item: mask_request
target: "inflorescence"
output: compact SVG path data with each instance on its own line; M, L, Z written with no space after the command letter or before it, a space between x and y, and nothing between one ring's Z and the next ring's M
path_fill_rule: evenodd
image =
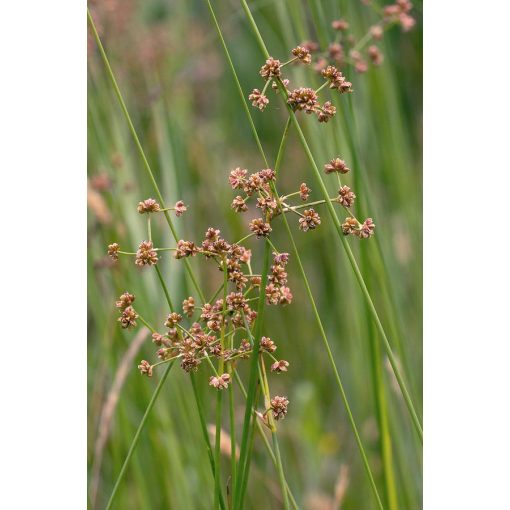
M152 377L155 367L174 360L179 360L181 368L188 373L197 371L201 365L207 365L212 372L208 385L218 390L227 389L232 382L232 374L239 361L250 358L253 350L252 330L258 314L250 306L260 298L254 291L260 291L261 275L253 274L251 265L252 251L239 242L231 243L223 238L219 229L208 227L201 244L186 240L178 240L174 248L159 248L154 246L152 240L145 240L141 242L136 252L124 252L116 242L108 246L108 254L115 261L122 255L133 257L135 265L141 267L157 265L163 252L172 252L175 259L198 256L215 263L224 276L224 282L211 301L199 305L194 297L190 296L183 300L181 310L171 310L161 324L164 329L154 328L132 307L136 296L126 291L115 302L120 314L118 320L123 329L135 328L139 320L152 331L152 341L157 348L156 357L160 360L153 364L143 359L138 366L140 373ZM281 253L275 250L266 286L262 294L269 305L286 305L292 302L292 294L287 284L286 266L289 259L289 253ZM274 170L267 169L247 178L246 173L238 169L230 174L230 183L237 188L241 187L249 195L259 193L261 189L268 189L268 184L274 177ZM259 359L269 358L271 372L278 374L288 371L289 362L274 356L277 345L268 337L261 337ZM173 208L163 209L154 199L150 198L138 203L138 213L148 215L148 230L150 238L150 215L172 209L180 217L187 209L182 201L177 202ZM287 398L275 396L273 400L280 404L271 405L262 416L267 425L267 412L272 411L275 419L283 418L286 413ZM272 231L266 220L261 219L250 223L251 234L245 237L266 237ZM258 206L267 220L276 209L276 205L272 200L259 198ZM222 291L224 297L217 298Z

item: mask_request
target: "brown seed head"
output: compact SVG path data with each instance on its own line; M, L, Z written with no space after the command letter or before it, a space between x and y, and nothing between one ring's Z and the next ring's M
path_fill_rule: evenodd
M182 305L184 314L188 317L190 317L193 315L195 308L195 302L194 298L191 296L189 297L183 301Z
M174 208L176 216L179 217L183 215L187 210L187 207L182 200L180 200L175 204Z
M120 247L118 243L113 243L108 246L108 255L113 259L111 260L117 261L118 259L118 253L120 249Z
M306 231L315 229L319 225L321 224L321 220L319 214L312 208L303 212L303 216L299 220L299 227L302 231L306 232Z
M279 60L269 57L266 61L266 63L262 66L260 70L260 74L266 81L271 78L277 78L281 76L281 64Z
M306 183L302 183L300 186L300 196L301 200L305 201L309 198L309 194L310 194L312 190L308 187Z
M173 312L168 315L164 325L169 328L172 328L182 320L182 316L175 312Z
M313 89L305 87L301 87L293 90L289 95L287 102L295 111L299 110L303 110L309 114L313 113L318 106L317 95Z
M336 112L336 107L330 102L328 101L324 103L322 107L318 107L316 111L316 113L318 117L319 122L323 122L325 123L329 121L335 114Z
M158 260L157 252L153 249L153 245L152 241L142 241L140 244L136 253L135 264L140 267L148 265L156 265Z
M122 310L123 310L129 306L134 302L135 298L136 297L128 292L125 292L120 296L118 301L116 301L116 307Z
M138 370L139 369L141 374L143 375L144 374L148 376L148 377L152 377L152 367L148 361L144 360L142 360L138 366Z
M136 320L138 317L138 315L132 306L129 306L123 310L120 317L118 319L123 329L133 328L137 325Z
M249 227L252 232L256 234L257 238L264 237L268 236L272 229L269 223L264 222L263 218L258 218L250 221Z
M157 203L155 199L149 198L145 200L140 202L139 203L137 209L140 214L157 212L160 211L160 207L159 203Z
M354 234L356 235L360 227L360 226L357 220L351 217L347 217L343 224L342 225L342 230L344 235Z
M339 189L338 193L338 197L337 199L339 203L343 206L347 208L350 208L354 202L356 196L351 190L349 187L344 185Z
M261 111L265 111L264 110L269 103L269 100L266 95L262 94L262 92L258 89L253 89L252 93L250 94L248 98L251 102L253 106L257 108Z
M375 229L375 225L373 222L372 218L367 218L361 226L360 230L358 232L359 237L362 238L366 238L364 239L371 237L374 233Z
M229 373L225 373L217 377L213 376L210 377L209 384L210 385L220 390L227 389L231 379Z
M273 413L274 420L279 420L285 418L287 412L289 401L286 397L282 396L276 396L270 401L271 405L271 409Z
M248 206L247 205L245 199L238 195L234 199L231 204L231 208L235 211L238 212L244 212L248 210Z
M276 362L271 365L271 371L277 373L286 372L288 371L289 363L285 360L281 360Z
M344 160L343 160L338 157L336 158L331 160L328 164L324 165L324 169L326 174L329 174L334 172L338 172L342 174L347 174L350 170L350 168L348 168Z
M179 240L177 244L175 255L174 255L176 259L179 259L191 256L195 256L199 250L193 242L189 241Z
M299 59L302 63L306 64L310 64L311 62L311 56L310 51L306 48L302 46L297 46L292 50L292 54Z

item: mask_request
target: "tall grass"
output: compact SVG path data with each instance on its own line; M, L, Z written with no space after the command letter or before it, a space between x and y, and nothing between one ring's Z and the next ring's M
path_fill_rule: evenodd
M132 117L131 128L110 96L112 90L95 55L90 56L89 145L90 175L108 174L115 185L100 196L114 220L101 222L96 205L90 213L90 379L91 453L94 445L96 419L127 340L114 326L113 298L128 287L146 304L140 313L152 323L165 312L159 284L167 281L169 295L178 302L191 293L195 282L206 282L202 292L208 297L218 288L220 275L194 264L194 280L175 261L160 267L162 273L129 274L125 266L113 271L102 263L104 246L116 238L131 246L143 237L133 204L154 193L151 176L143 177L144 161L130 141L135 130L161 194L171 202L181 197L193 207L180 238L191 238L214 222L241 238L245 227L228 210L231 196L224 183L228 169L239 164L255 170L261 167L260 153L277 154L285 121L283 104L251 119L237 97L250 91L262 60L244 23L245 13L235 4L215 4L237 81L218 74L223 58L207 13L201 4L150 2L132 15L127 36L106 29L106 47ZM368 491L356 440L348 426L351 411L377 487L385 487L385 508L419 508L421 497L420 464L421 453L391 371L385 369L385 356L378 350L380 330L371 328L371 311L360 297L353 274L337 247L327 248L336 234L325 216L321 229L304 235L285 219L273 242L301 255L292 261L291 282L296 297L292 305L283 311L267 310L266 322L279 342L280 356L291 361L291 371L276 385L289 393L292 411L278 431L279 441L269 450L266 436L253 435L249 424L243 452L245 466L237 471L234 489L243 491L243 470L247 470L245 508L277 507L288 490L279 490L270 477L285 488L290 484L289 504L314 509L319 497L334 502L334 487L342 464L350 466L349 486L342 497L345 506L372 508L378 503ZM385 37L386 62L382 68L353 80L355 88L351 112L345 103L328 136L307 121L302 126L311 151L321 163L339 151L359 174L356 190L378 225L377 244L354 248L368 289L395 350L394 364L410 378L410 399L419 408L421 391L421 357L420 166L419 101L413 101L409 89L420 84L420 74L412 75L420 57L420 32L404 36L391 32ZM224 475L232 470L232 458L221 451L216 463L203 435L215 418L205 377L197 373L194 386L178 371L173 371L152 410L115 499L119 508L211 508L214 489L213 467L219 464ZM295 46L319 21L340 17L335 2L294 2L254 3L260 32L276 56L289 53L288 37ZM125 383L102 464L97 505L100 509L108 498L154 386L133 373ZM311 177L292 127L277 187L281 191ZM125 42L148 29L170 34L161 60L137 60L138 41ZM331 361L317 336L328 341L352 411L339 405L334 373L321 368ZM220 418L225 427L234 422L241 431L242 419L236 413L236 400ZM368 21L364 6L351 7L350 22L361 25ZM170 244L164 227L158 220L152 224L152 235L164 245ZM409 67L402 82L395 79L403 60ZM147 346L139 357L148 357L151 349ZM278 451L284 465L278 470ZM253 144L250 129L258 134ZM391 125L384 124L390 113Z

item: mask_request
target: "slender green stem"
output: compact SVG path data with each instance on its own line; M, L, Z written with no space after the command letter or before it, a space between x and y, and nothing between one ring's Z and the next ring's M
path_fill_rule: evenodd
M195 374L192 372L190 375L195 400L197 404L197 408L199 416L200 424L203 437L206 444L207 452L209 458L212 471L214 476L216 470L215 467L215 463L213 455L212 448L209 437L205 420L205 416L202 403L199 395L197 387ZM224 499L222 494L220 494L220 505L222 509L225 509L225 504Z
M341 224L331 202L328 201L329 195L318 167L312 154L300 125L294 112L290 106L285 102L301 143L313 170L322 193L326 201L326 205L334 225L338 233L354 273L368 306L372 318L376 325L383 342L384 347L407 407L417 433L423 443L423 432L421 424L402 376L388 339L364 280L346 237L343 235ZM269 58L269 53L254 19L248 6L245 0L240 0L248 19L250 25L265 58ZM280 85L281 94L285 99L285 90Z
M231 494L233 494L235 490L236 484L237 460L236 457L236 445L235 422L235 417L234 394L234 387L231 380L231 384L229 386L229 406L230 428L231 450ZM232 367L229 363L229 373L232 379Z
M215 25L229 65L235 80L236 86L240 95L243 99L243 106L247 115L252 131L256 134L256 128L250 113L249 107L245 99L243 91L236 72L222 33L221 29L219 25L212 6L210 0L206 0L211 14L211 16ZM268 167L269 165L264 153L258 134L255 138L256 139L256 143L261 153L264 160L265 166Z
M218 506L221 492L220 486L221 478L220 452L221 434L222 408L222 403L223 391L218 390L216 405L216 427L215 450L215 463L216 467L215 478L215 508ZM226 265L226 258L223 258L222 264L224 277L223 284L223 319L221 329L220 341L222 352L224 348L225 330L226 317L225 316L227 303L226 303L228 280L228 273ZM224 364L223 357L220 357L219 364L219 371L220 377L223 372L223 366Z
M163 289L167 302L170 308L170 311L173 313L174 309L169 292L164 280L161 272L158 266L159 265L155 265L156 272L159 280Z
M156 331L139 313L138 315L138 319L153 333L157 332Z
M257 428L258 432L262 439L268 453L276 469L277 467L277 461L270 444L264 432L263 427L259 419L255 421ZM238 373L237 370L234 370L234 375L243 395L245 399L247 395L246 390ZM287 492L293 507L296 510L299 508L290 488L287 482L285 482ZM255 413L254 408L251 412Z
M277 462L277 471L280 483L284 506L284 510L289 510L289 502L286 487L286 483L280 451L277 436L276 426L274 422L275 421L271 413L268 414L268 419L271 429L272 438L274 451ZM265 397L266 408L269 408L271 399L267 377L264 361L261 358L260 362L262 381L262 386Z
M266 241L264 251L264 258L261 281L259 292L261 298L258 303L254 340L252 348L252 356L250 364L250 370L247 397L240 450L239 473L241 484L237 484L237 490L234 496L234 508L242 508L242 501L238 501L236 497L240 497L239 488L243 484L246 470L250 460L247 456L251 412L254 401L257 384L258 367L257 369L260 344L261 330L262 326L265 300L264 295L267 279L269 259L271 249L270 245Z
M89 9L87 9L88 20L108 75L125 118L146 172L151 182L160 204L163 209L166 209L163 198L137 134L114 74L91 15ZM188 260L186 258L184 262L189 276L202 302L205 302L205 297L198 283L198 281ZM178 241L177 233L167 209L163 213L175 240Z
M168 363L168 365L156 387L136 432L125 459L107 504L106 510L110 510L111 509L120 485L135 450L137 446L142 432L145 426L147 420L166 380L174 362Z

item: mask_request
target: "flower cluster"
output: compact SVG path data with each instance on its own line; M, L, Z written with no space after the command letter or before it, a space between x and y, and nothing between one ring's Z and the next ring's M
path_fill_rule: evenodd
M282 305L291 304L293 296L290 289L287 286L287 276L286 267L289 257L289 253L279 253L273 252L273 263L271 267L271 273L268 278L268 283L265 290L266 300L266 304L277 305Z
M123 329L133 328L137 326L136 320L138 317L137 313L132 306L131 306L135 299L135 296L127 292L126 292L120 296L118 301L116 301L116 306L119 310L120 316L118 319Z
M330 101L326 101L321 105L318 96L319 91L309 87L300 87L293 90L288 90L289 80L282 76L282 67L295 61L307 65L312 63L312 52L318 47L307 41L291 50L293 58L283 64L278 60L270 57L262 67L259 74L267 81L262 91L257 88L253 89L248 98L252 105L262 111L270 104L266 92L269 82L277 93L279 89L284 90L287 97L287 103L293 111L303 111L308 114L316 114L319 123L327 123L336 114L336 108ZM352 92L352 84L348 82L339 70L332 67L324 77L331 83L330 87L336 89L341 93Z

